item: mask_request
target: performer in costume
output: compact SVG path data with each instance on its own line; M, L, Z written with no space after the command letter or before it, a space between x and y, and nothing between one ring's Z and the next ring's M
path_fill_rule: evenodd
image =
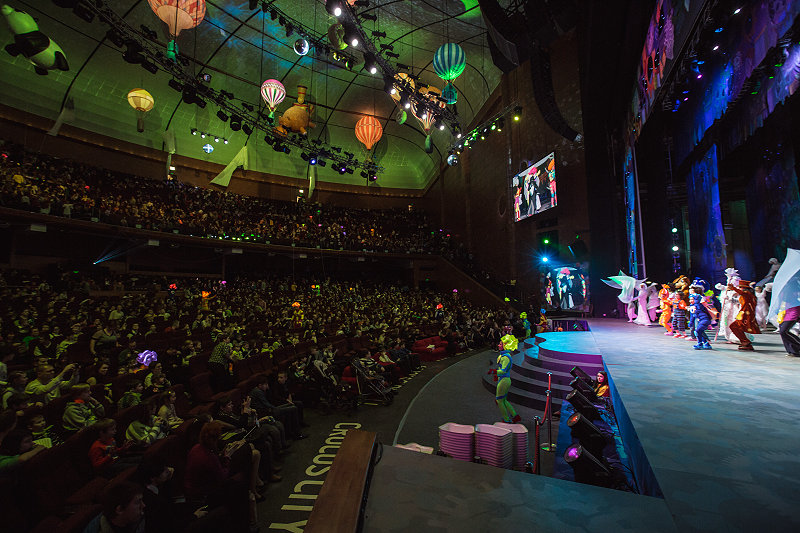
M717 319L718 313L706 291L707 283L703 280L696 278L691 287L694 294L692 313L694 317L694 335L698 342L694 346L695 350L712 349L709 339L706 332L713 320Z
M696 330L695 332L697 318L696 313L702 298L702 290L699 292L695 291L695 287L699 287L703 289L702 285L698 282L706 283L698 278L695 278L689 288L687 311L687 326L690 334L687 340L696 340Z
M682 339L686 337L685 331L686 327L686 313L685 311L687 306L684 293L678 289L674 294L672 301L672 329L674 333L674 338Z
M637 315L634 322L640 325L647 326L652 325L648 313L648 303L649 289L644 281L636 282L636 288L638 292L636 297L637 305Z
M757 284L754 288L757 301L756 308L756 322L761 330L765 329L767 324L767 317L769 310L769 304L766 296L767 292L771 291L772 284L771 282L761 286Z
M531 336L531 324L527 317L527 313L523 311L520 315L520 319L522 320L522 327L525 331L524 336L525 340Z
M748 351L754 351L752 343L745 334L749 333L754 334L759 334L760 330L755 321L755 316L756 298L750 287L750 282L743 280L739 280L739 286L728 285L728 289L733 291L739 295L740 310L734 322L730 324L730 330L740 341L739 350Z
M500 410L502 420L507 423L518 423L521 419L507 399L508 391L511 384L510 373L512 365L511 353L517 349L518 343L516 338L511 333L511 327L505 327L503 331L504 335L501 339L499 347L501 351L497 361L498 367L496 372L497 374L496 403Z
M800 306L795 306L784 310L779 315L780 322L779 327L779 332L788 356L800 357L800 339L790 331L800 319Z
M293 328L297 329L302 327L304 316L301 306L299 302L293 302L292 306L293 310L292 322Z
M670 285L662 284L662 287L658 294L661 304L661 315L658 323L666 329L665 335L669 336L673 335L672 326L672 305L671 301L672 297L672 293Z

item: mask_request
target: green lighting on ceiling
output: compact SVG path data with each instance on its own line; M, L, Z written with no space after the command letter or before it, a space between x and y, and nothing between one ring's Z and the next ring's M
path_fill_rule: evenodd
M543 243L546 244L550 244L550 240L546 238L544 240L543 238Z

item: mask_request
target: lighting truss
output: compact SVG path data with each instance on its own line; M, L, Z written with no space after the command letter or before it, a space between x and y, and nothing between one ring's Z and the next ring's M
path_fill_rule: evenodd
M311 149L311 141L306 137L294 135L281 136L275 133L267 120L263 120L256 111L257 107L242 101L237 104L227 97L225 92L216 90L206 85L193 74L183 67L183 63L189 63L184 56L179 56L179 61L174 61L166 57L158 44L146 39L115 12L104 4L91 2L86 5L105 23L109 25L127 41L136 41L141 47L141 54L156 64L182 86L184 91L190 91L198 101L202 101L203 108L208 101L214 104L227 115L240 117L242 125L248 124L253 130L262 130L265 134L265 139L272 139L271 144L278 143L285 146L293 146L302 151ZM355 169L359 168L373 174L381 173L386 169L372 161L360 161L337 152L334 147L315 141L314 144L318 153L326 153L325 158L332 163Z

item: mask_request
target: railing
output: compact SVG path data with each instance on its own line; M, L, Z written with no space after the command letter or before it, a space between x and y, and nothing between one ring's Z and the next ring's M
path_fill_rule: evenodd
M348 430L342 445L337 453L314 505L312 512L304 529L305 533L351 533L360 531L362 519L362 507L366 500L366 492L373 463L373 459L376 448L376 433L358 430Z

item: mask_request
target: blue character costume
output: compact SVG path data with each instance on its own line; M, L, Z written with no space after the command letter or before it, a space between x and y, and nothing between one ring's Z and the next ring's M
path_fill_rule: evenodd
M693 320L693 336L699 341L694 346L695 350L712 349L706 331L717 317L718 313L712 302L711 297L706 294L708 286L707 282L698 278L691 285L692 294L690 298Z
M521 419L507 399L508 391L511 384L510 373L512 366L511 352L516 351L518 343L516 337L512 336L509 328L504 328L505 335L501 338L500 346L501 352L497 360L498 367L496 372L497 376L496 399L503 421L507 423L518 423Z
M697 310L700 305L700 301L702 298L702 294L695 293L693 289L699 281L700 282L699 278L695 278L695 279L690 287L689 299L688 306L686 311L688 316L687 319L689 333L692 340L696 339L696 332Z

